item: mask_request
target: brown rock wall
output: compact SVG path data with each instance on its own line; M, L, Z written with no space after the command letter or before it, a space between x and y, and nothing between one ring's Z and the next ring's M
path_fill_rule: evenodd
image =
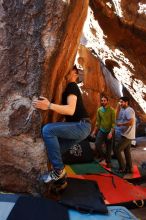
M146 36L145 25L146 17L145 13L139 13L139 4L144 4L144 2L131 0L130 2L125 0L120 1L119 3L114 1L91 0L90 5L93 11L96 20L97 20L100 27L106 37L104 37L105 45L109 48L108 57L106 57L106 50L104 47L99 49L100 50L96 53L100 55L103 49L103 53L102 57L105 62L106 66L118 80L122 82L123 85L129 93L129 95L131 94L134 99L133 101L135 102L134 106L140 106L137 108L135 108L137 115L139 115L142 120L145 120L146 104L146 100L145 96L146 92L146 79L145 75L146 69L146 58L145 54L146 48ZM96 32L97 38L98 40L99 33ZM115 72L115 66L118 69ZM118 55L121 53L121 56Z
M98 59L93 55L91 51L81 44L78 51L79 56L78 59L78 63L82 66L83 70L83 84L81 87L81 89L85 105L88 112L89 112L92 123L92 127L96 126L95 125L96 119L96 113L97 109L100 105L100 98L102 94L104 94L108 96L109 100L111 106L115 108L117 104L118 103L114 100L117 100L120 95L119 86L118 80L113 77L112 75Z
M63 79L73 64L79 41L84 21L86 16L88 4L88 0L80 1L45 0L45 1L40 0L36 1L32 0L28 1L5 0L0 2L0 32L1 36L0 41L1 54L0 71L0 171L0 187L6 190L24 192L33 192L37 190L35 185L37 176L47 169L47 163L46 152L40 136L40 132L41 124L48 121L48 113L44 114L33 109L31 105L32 100L40 95L44 95L52 101L59 102L61 91L64 88ZM56 120L56 116L49 114L49 120Z
M126 0L121 0L122 17L114 4L115 1L90 0L90 6L93 11L94 16L100 27L103 32L103 42L101 42L99 27L97 31L92 23L89 30L92 32L94 43L93 47L86 48L86 43L78 48L82 32L83 24L86 18L87 10L89 2L88 0L81 1L77 0L71 1L52 0L38 1L30 0L22 1L10 0L0 1L0 111L0 188L5 190L21 192L36 192L38 189L36 184L36 180L39 174L47 170L47 160L45 148L40 137L40 133L41 125L49 121L54 121L59 120L59 116L50 111L45 113L33 109L31 103L34 98L40 95L46 96L51 102L60 103L61 94L65 86L64 78L73 65L77 50L79 55L78 62L83 68L83 84L81 87L85 104L91 118L93 127L95 123L96 110L100 103L100 95L103 93L107 95L112 106L115 107L120 94L120 85L117 79L123 84L123 90L124 94L131 95L133 105L138 116L144 121L146 121L145 113L140 106L140 100L145 104L146 98L146 79L145 75L146 69L146 58L145 54L146 46L145 14L138 14L138 4L142 2L132 0L128 4ZM128 73L121 72L122 67ZM85 42L89 39L84 35ZM102 47L105 42L106 48ZM116 51L121 54L115 54Z
M80 1L72 3L69 10L68 14L68 18L66 19L66 23L63 28L62 31L62 37L58 48L55 52L51 58L49 66L45 63L44 66L44 72L48 72L51 71L51 72L49 80L49 84L43 77L42 84L42 93L46 93L50 99L54 102L59 103L60 101L60 96L65 85L64 78L72 66L75 58L80 39L82 31L83 24L85 20L87 12L88 5L88 1L87 0L85 1ZM55 122L57 116L54 112L52 117L52 114L51 117ZM60 93L59 94L55 91L60 91ZM45 87L45 91L44 90Z

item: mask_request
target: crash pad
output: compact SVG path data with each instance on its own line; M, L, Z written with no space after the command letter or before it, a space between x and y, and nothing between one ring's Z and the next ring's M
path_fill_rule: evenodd
M70 220L98 220L96 219L101 220L131 220L129 219L134 220L138 220L128 209L122 206L108 206L108 214L87 214L78 212L74 210L69 210L69 216Z

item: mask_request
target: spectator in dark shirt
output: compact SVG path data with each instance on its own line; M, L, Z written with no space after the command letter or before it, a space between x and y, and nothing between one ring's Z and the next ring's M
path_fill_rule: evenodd
M66 88L62 95L62 105L51 103L46 97L41 97L42 100L36 100L33 102L33 106L38 109L45 110L49 109L65 116L65 122L47 123L42 129L42 134L45 145L47 149L48 154L48 158L52 166L52 170L47 174L49 175L44 175L43 181L47 183L53 180L56 181L66 176L66 173L62 159L61 152L61 148L67 149L83 140L89 135L91 130L91 126L88 114L85 109L83 103L81 94L76 82L78 78L78 70L76 66L71 70L66 77L67 83L68 83Z

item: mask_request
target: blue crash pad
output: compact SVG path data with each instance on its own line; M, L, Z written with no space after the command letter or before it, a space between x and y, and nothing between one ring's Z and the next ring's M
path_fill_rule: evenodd
M110 206L106 207L108 208L108 214L89 214L81 213L77 211L73 210L70 209L69 212L69 216L70 220L98 220L96 219L101 220L124 220L122 219L127 220L138 220L128 209L122 206Z

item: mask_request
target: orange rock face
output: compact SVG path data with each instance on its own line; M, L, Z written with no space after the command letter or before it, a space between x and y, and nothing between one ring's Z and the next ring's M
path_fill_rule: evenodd
M145 115L146 111L146 78L145 74L146 70L146 58L145 54L146 46L145 36L146 38L145 24L146 16L144 8L145 6L143 2L133 0L129 2L125 0L118 1L114 1L90 0L90 13L88 13L89 18L87 23L86 21L86 27L87 31L84 30L84 37L86 40L84 45L91 50L95 52L93 53L104 63L107 68L112 74L123 86L123 91L131 97L134 106L138 106L135 109L137 114L141 119L142 121L146 121Z
M115 108L117 103L115 101L120 95L118 82L111 74L91 52L92 51L88 50L85 46L80 45L78 52L79 55L78 62L81 65L83 69L83 84L81 87L84 102L88 112L89 112L92 123L92 127L96 126L95 125L96 119L96 113L97 109L100 105L100 99L102 94L103 94L109 97L109 103Z
M117 1L113 0L109 1L101 0L90 0L90 6L88 0L80 1L76 0L72 1L51 0L37 1L21 1L17 5L15 0L13 4L9 1L4 1L0 3L0 22L1 26L0 31L1 54L0 71L0 168L0 183L1 189L20 192L37 192L36 180L39 174L47 170L47 158L45 148L40 137L40 132L42 124L53 121L60 120L59 116L50 111L45 113L34 110L32 106L32 100L41 95L49 98L51 102L60 103L61 94L65 86L64 78L72 66L78 50L78 62L82 68L83 82L81 89L86 107L89 113L94 127L97 107L99 107L101 94L106 94L109 98L110 103L114 108L122 92L131 97L133 106L139 118L146 122L146 58L145 54L146 48L146 28L145 23L146 17L144 8L142 1L131 0L130 2L126 0ZM87 11L88 9L88 15L86 20Z
M59 103L61 92L64 86L63 79L73 65L80 38L84 21L86 17L88 5L88 0L80 1L64 1L58 0L54 1L48 0L43 1L21 1L19 5L16 2L6 1L0 3L1 12L0 16L1 28L1 53L0 74L1 78L0 85L0 168L0 181L1 189L12 191L27 192L33 192L37 190L35 185L38 175L47 169L47 161L46 152L40 136L40 129L42 124L48 121L48 111L45 115L33 109L31 104L33 99L41 95L48 97L52 101ZM49 111L49 120L56 120L57 115L52 115Z

